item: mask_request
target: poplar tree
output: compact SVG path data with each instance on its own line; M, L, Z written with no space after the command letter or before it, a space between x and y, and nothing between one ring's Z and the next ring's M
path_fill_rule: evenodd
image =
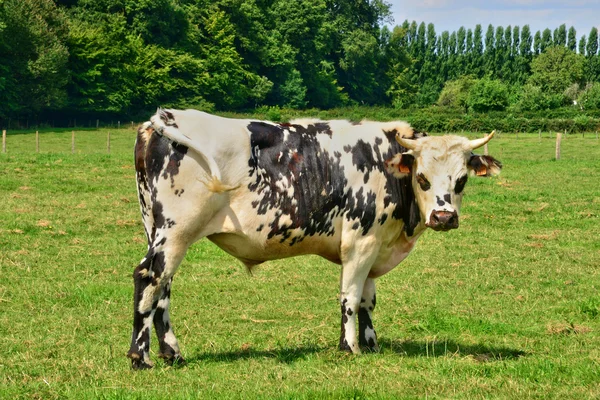
M567 35L566 26L567 25L563 24L554 30L554 35L553 39L554 45L561 46L565 46L566 44L566 37Z
M598 51L598 31L596 27L592 27L590 32L588 36L586 48L586 54L588 58L596 55Z
M576 51L577 44L576 31L575 29L572 25L569 29L568 34L567 46L570 50L574 52Z
M495 42L494 67L494 76L501 79L505 78L502 74L503 67L506 59L506 48L507 48L504 35L504 28L501 26L497 26L495 34Z
M484 66L483 55L484 50L482 30L482 26L479 24L477 24L474 31L473 42L473 53L471 68L475 76L479 77L479 78L483 76L483 70Z
M592 27L587 39L586 52L587 63L585 76L586 75L588 81L596 81L600 80L600 57L598 54L598 49L599 45L598 40L598 30L596 27Z
M585 55L586 53L585 48L586 50L586 35L583 35L580 40L579 42L578 49L578 53L582 55Z
M485 39L485 48L483 58L484 62L483 63L485 70L485 74L493 74L495 70L495 46L494 29L492 25L490 24L487 29Z
M542 41L540 32L541 31L537 30L534 36L533 45L533 54L537 56L538 55L541 53L541 41Z
M552 38L552 33L550 29L546 28L542 33L542 35L540 45L540 53L544 52L546 48L550 47L553 43Z

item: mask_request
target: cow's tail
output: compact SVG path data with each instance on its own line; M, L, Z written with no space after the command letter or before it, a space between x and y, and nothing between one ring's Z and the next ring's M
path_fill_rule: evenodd
M224 193L236 189L239 185L235 186L227 185L222 182L220 170L214 158L204 152L200 147L198 143L194 141L179 130L174 120L173 114L167 110L164 110L159 108L156 114L151 119L152 124L158 133L181 145L185 146L194 150L198 155L204 159L209 169L207 179L199 179L211 192L218 193Z
M148 172L146 164L146 152L148 143L153 132L151 124L147 122L138 128L134 154L138 197L142 218L149 249L153 239L153 232L155 231L154 218L152 211L152 198L150 184L148 177Z

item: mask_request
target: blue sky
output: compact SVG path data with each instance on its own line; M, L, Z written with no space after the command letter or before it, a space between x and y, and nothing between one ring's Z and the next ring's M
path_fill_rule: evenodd
M577 31L578 40L583 35L588 35L591 28L595 26L600 29L600 0L572 0L568 1L548 0L470 0L466 1L456 0L385 0L390 3L394 21L393 25L400 25L405 20L429 23L433 23L438 34L445 30L454 31L462 26L473 29L477 23L482 25L484 32L490 23L495 27L501 25L522 26L528 24L533 34L538 30L542 31L546 28L554 29L564 23L567 27L574 26Z

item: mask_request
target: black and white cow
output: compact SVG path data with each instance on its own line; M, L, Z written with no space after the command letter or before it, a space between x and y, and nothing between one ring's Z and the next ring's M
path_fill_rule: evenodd
M152 367L149 357L151 325L155 327L160 346L160 356L170 362L184 362L169 317L169 303L172 278L190 245L204 236L251 268L265 261L306 254L316 254L342 266L340 286L341 324L340 349L359 354L361 347L375 352L379 349L371 318L376 302L374 279L390 271L408 255L426 228L443 231L458 227L461 200L468 173L486 176L498 173L502 165L492 157L475 155L471 151L489 142L494 133L476 141L456 136L433 137L414 131L406 122L397 122L297 121L287 124L224 118L192 110L160 110L138 130L135 155L139 200L148 243L148 252L134 272L134 314L131 347L128 354L135 369Z

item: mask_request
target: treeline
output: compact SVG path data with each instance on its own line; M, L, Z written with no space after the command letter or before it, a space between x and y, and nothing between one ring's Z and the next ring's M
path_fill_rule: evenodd
M576 102L580 110L600 109L600 63L597 28L578 38L574 28L563 25L532 34L528 26L489 27L460 28L454 32L436 32L434 25L407 21L390 30L386 25L390 20L390 5L381 0L0 0L0 119L59 119L58 115L83 119L122 115L134 120L159 106L192 107L208 110L247 110L262 106L327 109L355 105L392 106L396 109L442 107L462 112L514 111L519 112L554 109Z

